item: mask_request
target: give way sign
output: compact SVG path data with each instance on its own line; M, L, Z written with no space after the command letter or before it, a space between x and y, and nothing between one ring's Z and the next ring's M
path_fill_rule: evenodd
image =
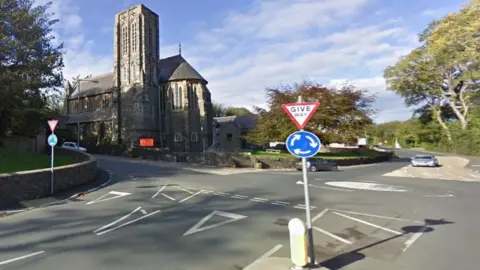
M306 126L313 115L319 106L320 102L307 102L303 103L298 103L282 104L282 108L287 114L297 127L298 129L302 129Z

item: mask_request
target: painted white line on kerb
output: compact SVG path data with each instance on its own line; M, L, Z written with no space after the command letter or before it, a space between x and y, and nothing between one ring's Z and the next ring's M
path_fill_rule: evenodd
M248 270L252 269L255 265L264 259L269 257L283 247L284 246L279 244L273 248L256 260L249 265L242 269L244 270Z
M103 231L99 233L97 233L98 236L112 231L123 227L133 223L141 220L145 218L155 214L161 212L161 210L157 210L157 211L151 213L143 216L139 218L133 220L117 226L107 230Z
M115 221L93 231L95 233L104 229L112 226L118 223L127 218L131 215L137 211L141 209L141 207L139 207L134 210L126 215L120 218Z
M194 194L194 192L181 188L177 186L176 187L176 188L182 191L192 194Z
M403 234L397 231L374 224L357 218L351 217L347 215L336 212L332 212L335 214L343 217L349 219L356 221L360 223L374 227L385 231L390 232L394 234L400 235Z
M348 240L345 239L338 236L334 234L317 227L314 227L312 228L319 232L331 237L337 240L347 244L354 244Z
M258 202L267 202L268 200L269 199L260 198L257 197L250 199L251 201Z
M167 184L165 184L159 191L152 196L152 198L154 198L162 191L166 188Z
M416 242L423 234L428 228L427 226L424 226L408 240L405 243L405 248L401 251L404 252Z
M327 207L326 209L322 210L319 214L312 219L312 222L314 222L326 214L329 210Z
M0 262L0 265L4 265L21 260L38 255L43 253L46 251L41 251L37 252L22 256L11 259L4 261Z
M201 193L201 191L200 191L196 193L195 193L184 199L179 202L181 203L188 200L189 199Z
M372 217L377 218L393 220L399 221L416 223L420 224L424 224L424 222L417 221L404 219L391 217L379 215L369 214L358 212L342 210L332 209L331 210L336 212L347 213L356 215Z
M159 194L173 201L176 201L176 199L170 196L163 193L161 193Z

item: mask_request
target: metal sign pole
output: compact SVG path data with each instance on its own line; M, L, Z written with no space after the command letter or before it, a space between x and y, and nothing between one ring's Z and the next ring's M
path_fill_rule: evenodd
M51 146L51 193L53 196L54 190L54 169L53 171L54 165L54 146Z
M306 158L302 158L302 168L303 176L304 192L305 200L306 216L307 230L308 244L309 262L311 266L315 265L314 245L313 240L313 236L311 216L311 211L309 193L309 188L307 172L307 160ZM298 103L303 103L303 97L299 95L297 104ZM302 132L305 129L301 129Z

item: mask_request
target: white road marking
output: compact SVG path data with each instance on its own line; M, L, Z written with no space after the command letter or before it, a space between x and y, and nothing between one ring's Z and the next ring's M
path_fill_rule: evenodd
M354 191L352 190L343 189L337 188L325 187L313 185L314 184L309 184L309 186L317 188L332 190L339 191L350 192Z
M250 199L251 201L260 202L267 202L268 200L269 199L255 197L255 198Z
M314 227L312 228L319 232L320 232L337 240L347 244L354 244L350 241L345 239L338 236L334 234L317 227Z
M250 270L259 262L270 256L276 252L284 246L279 244L273 248L256 260L249 265L242 269L245 270Z
M248 196L240 195L234 195L230 197L233 198L240 199L244 199L248 198Z
M214 211L205 217L192 227L186 232L182 235L184 236L203 231L227 224L233 222L243 219L247 218L247 216L231 213L214 210ZM221 216L224 217L229 218L231 219L227 220L213 224L208 226L202 227L208 220L214 216L215 215Z
M38 255L39 255L45 252L46 251L40 251L33 253L18 257L4 261L0 262L0 265L4 265L21 260Z
M188 200L189 199L201 193L201 191L196 192L198 193L194 193L188 197L180 201L180 203L181 203Z
M166 188L167 184L165 184L159 191L152 196L152 198L154 198L162 191Z
M209 190L201 190L202 193L206 194L213 193L213 191Z
M137 211L141 209L141 207L137 207L137 208L133 210L133 211L122 217L114 221L93 231L93 233L96 233L103 230L104 229L112 226L124 220L130 216Z
M409 173L407 168L409 167L405 167L403 169L404 171L409 177L414 178L414 176L410 173ZM410 167L412 166L408 166Z
M275 201L270 204L282 206L287 206L291 204L288 202L279 201Z
M328 212L330 210L327 208L323 210L319 213L319 214L312 219L312 222L314 222L320 218Z
M302 205L298 205L294 206L294 208L299 209L301 209L306 210L306 206ZM311 205L310 210L314 210L316 207L317 206L312 206Z
M417 221L404 219L391 217L378 215L368 214L359 212L349 211L343 210L331 209L332 211L346 213L363 216L365 216L377 218L394 220L399 221L416 223L420 224L424 224L424 222Z
M390 232L394 234L400 235L403 234L397 231L374 224L357 218L351 217L347 215L336 212L332 212L335 214L343 217L349 219L356 221L360 223L374 227L385 231Z
M182 191L192 194L194 194L194 192L181 188L177 186L175 186L176 188Z
M162 193L159 194L173 201L176 201L176 199L166 194Z
M324 184L339 187L355 189L363 190L376 191L402 192L408 191L407 190L400 186L396 186L383 184L379 184L363 182L355 182L334 181L330 182L327 182Z
M416 242L423 234L428 228L429 227L425 226L421 228L423 229L418 230L420 231L414 234L410 239L405 242L405 248L401 251L404 252Z
M106 201L122 197L127 196L132 194L130 193L124 192L110 191L109 193L105 194L94 200L87 203L86 203L87 205L100 202ZM114 197L103 199L106 197L111 194L113 195L117 195Z
M158 210L151 213L138 218L131 221L125 223L112 228L101 232L96 234L99 235L97 236L105 234L112 231L123 227L133 223L141 220L148 217L160 212L162 211L160 210Z
M225 196L230 196L230 194L222 192L215 192L216 195Z
M147 214L147 211L143 209L139 210L145 215Z
M449 197L454 197L454 195L452 194L445 194L443 195L426 195L423 197L436 197L440 198Z

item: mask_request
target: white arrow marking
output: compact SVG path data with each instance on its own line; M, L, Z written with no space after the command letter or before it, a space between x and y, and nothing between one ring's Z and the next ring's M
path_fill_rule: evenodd
M310 146L313 147L317 147L318 145L318 144L314 139L309 136L306 136L306 137L310 142Z
M295 134L293 137L290 145L293 146L294 146L295 141L302 139L300 138L302 137L298 134Z
M294 149L294 153L298 155L301 154L308 154L312 151L309 150L303 151L300 149Z
M224 225L233 222L246 218L248 217L246 216L240 215L232 213L225 212L214 210L214 211L205 217L201 220L195 225L186 232L185 232L183 236L189 235L198 232ZM208 220L214 216L214 215L223 216L221 217L229 218L229 220L227 220L211 225L203 227L202 227Z

